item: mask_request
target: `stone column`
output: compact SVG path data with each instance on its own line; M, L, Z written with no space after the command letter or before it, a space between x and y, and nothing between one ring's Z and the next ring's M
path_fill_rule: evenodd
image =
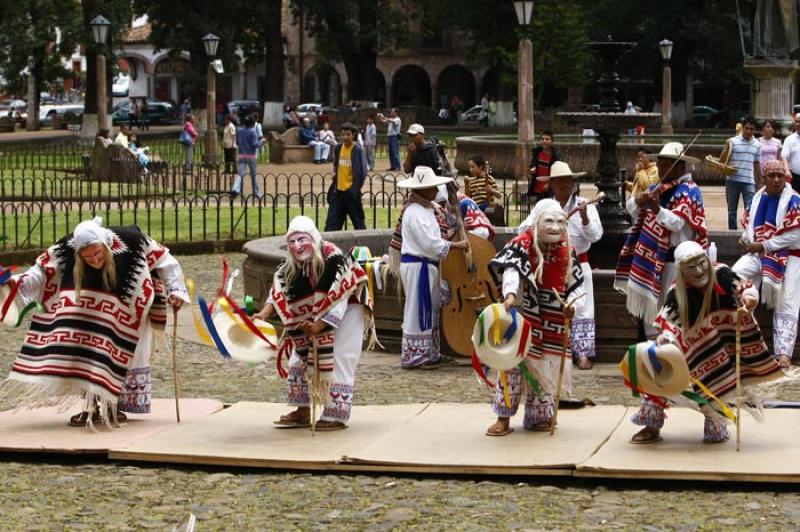
M673 133L672 117L672 91L671 68L668 62L666 60L663 67L662 100L662 115L661 134L670 135Z
M800 69L795 61L777 62L767 62L746 61L744 65L745 70L753 76L752 87L752 103L751 114L760 122L767 119L777 120L782 126L791 125L791 118L792 104L794 100L794 88L793 77Z
M518 140L516 154L516 178L528 180L528 157L534 141L534 111L533 88L533 62L532 43L530 39L526 37L521 39L519 43L518 62Z
M205 154L204 158L206 163L211 164L217 164L219 161L217 132L216 125L216 72L210 61L207 67L207 94L206 109Z

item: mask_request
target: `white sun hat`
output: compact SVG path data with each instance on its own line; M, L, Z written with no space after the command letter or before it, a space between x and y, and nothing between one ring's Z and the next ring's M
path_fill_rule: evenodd
M223 344L233 359L242 362L255 364L268 361L276 351L243 324L238 318L234 318L221 308L214 316L213 323ZM259 319L254 319L253 322L258 329L273 345L278 346L278 338L274 327L269 323ZM222 299L219 306L223 305Z
M531 345L530 326L519 311L507 312L503 304L497 303L484 308L475 323L472 336L472 342L477 356L481 363L495 370L503 371L517 367L525 358Z
M679 395L686 389L690 382L690 374L688 365L680 349L675 344L666 344L658 346L652 341L636 343L634 354L636 369L635 385L638 390L651 395L667 397ZM630 370L631 347L619 366L624 377L632 382Z
M669 142L664 145L658 154L648 154L647 157L648 160L654 161L660 158L677 159L690 164L698 164L699 159L685 155L683 143L677 142Z
M425 166L417 166L411 177L397 183L397 188L416 189L422 189L438 187L440 185L453 181L451 177L437 176L432 168Z
M585 175L587 172L573 172L567 163L563 161L555 161L550 168L550 175L546 176L537 176L537 180L545 182L550 180L551 178L564 177L579 177Z

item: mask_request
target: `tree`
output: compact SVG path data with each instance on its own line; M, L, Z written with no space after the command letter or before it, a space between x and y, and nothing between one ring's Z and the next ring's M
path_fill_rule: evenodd
M354 0L333 2L328 0L291 0L295 17L303 12L306 23L306 28L316 39L317 52L325 59L342 61L348 76L350 93L348 97L352 100L373 100L377 98L377 86L376 69L378 52L399 43L407 33L401 29L412 18L407 15L413 2L409 0Z
M68 74L62 63L63 58L71 55L77 45L80 14L77 4L69 0L17 0L3 3L3 16L0 20L0 74L6 81L6 90L18 94L24 92L25 80L24 73L33 78L39 88L48 88L49 83ZM38 127L39 90L35 90L32 101L28 101L28 119L33 127Z
M284 102L284 95L285 59L281 29L281 1L265 1L253 3L242 11L241 23L244 28L241 45L246 59L250 64L257 64L261 61L265 63L264 98L266 102Z

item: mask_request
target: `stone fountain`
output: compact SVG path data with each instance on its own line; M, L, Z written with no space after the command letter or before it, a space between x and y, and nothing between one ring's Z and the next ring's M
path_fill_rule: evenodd
M610 233L627 231L629 224L623 202L622 182L617 154L617 145L622 131L633 128L639 125L656 126L661 116L660 113L643 113L628 115L620 112L617 84L619 79L616 69L619 58L637 45L633 42L614 42L609 35L606 41L587 42L587 46L599 60L601 65L601 75L597 81L599 88L599 102L597 111L589 112L561 112L556 114L570 125L593 129L598 135L600 143L600 155L596 170L598 177L596 187L607 195L598 208L605 231Z

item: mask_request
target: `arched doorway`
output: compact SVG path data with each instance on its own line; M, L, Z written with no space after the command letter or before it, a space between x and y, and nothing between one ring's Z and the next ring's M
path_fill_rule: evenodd
M376 68L375 73L375 92L374 97L376 101L381 102L380 107L385 107L387 100L386 87L386 83L384 75L380 70Z
M423 68L416 65L405 65L398 70L394 75L392 85L392 101L394 106L412 106L431 107L431 87L430 78Z
M456 96L464 103L465 110L475 105L475 96L476 92L475 79L472 73L464 65L450 65L443 70L438 77L437 90L438 90L437 99L439 107L447 107L450 101Z
M342 105L342 92L341 81L339 75L334 68L326 64L319 64L312 67L306 74L304 78L303 97L303 103L322 103L334 106Z

